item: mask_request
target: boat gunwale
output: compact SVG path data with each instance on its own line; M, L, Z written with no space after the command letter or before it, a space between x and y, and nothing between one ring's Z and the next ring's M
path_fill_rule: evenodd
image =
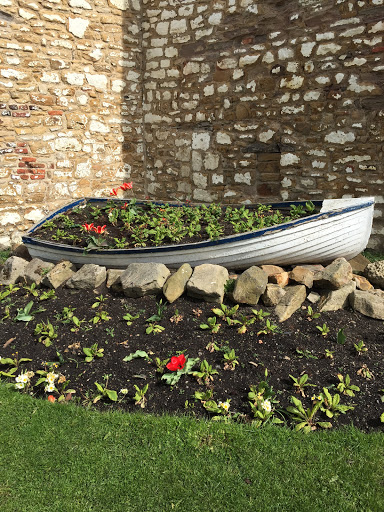
M182 244L175 244L140 248L118 249L95 249L84 252L84 248L75 247L55 242L42 240L29 236L46 222L63 213L83 203L96 202L106 202L111 198L90 198L86 197L73 201L65 206L61 207L44 218L27 231L27 234L22 237L23 242L32 246L48 247L51 249L59 249L68 253L77 254L114 255L134 255L138 254L163 253L179 252L194 249L202 249L215 246L223 246L242 241L253 240L257 241L261 237L281 231L287 231L297 226L307 223L312 223L319 220L335 217L356 211L366 209L374 205L374 198L366 197L367 201L354 205L347 206L314 214L270 227L238 234L231 235L215 240L207 240ZM283 208L292 205L296 205L305 204L306 201L286 201L288 202L268 203L273 208ZM152 204L165 205L182 207L184 204L159 201L136 201L138 205ZM244 204L249 209L255 208L262 203ZM321 206L324 202L321 200L313 200L314 206ZM113 201L128 202L123 199L113 199ZM238 207L243 205L225 205L225 206Z

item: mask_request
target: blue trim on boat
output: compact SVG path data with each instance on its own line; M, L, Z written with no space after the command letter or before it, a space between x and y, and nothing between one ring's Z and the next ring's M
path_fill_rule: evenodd
M39 240L27 235L31 234L42 225L56 216L69 210L83 203L92 202L105 202L111 199L107 198L84 198L73 202L57 210L53 213L45 218L30 229L25 236L22 237L23 242L35 246L50 248L57 248L68 253L83 254L98 254L113 255L136 254L144 254L170 252L181 251L198 248L224 245L230 242L236 242L251 239L255 239L274 232L281 231L285 231L295 226L324 218L335 217L350 212L370 207L374 204L373 200L357 205L351 206L336 210L332 210L315 214L286 223L266 228L237 235L231 235L214 241L208 240L186 244L139 248L121 249L110 249L92 250L85 252L83 248L79 248L62 244ZM291 201L293 202L271 203L273 209L289 208L290 205L296 205L305 204L305 201ZM138 205L152 204L163 205L167 204L171 206L186 206L181 204L147 201L137 202ZM320 207L324 201L313 201L316 207ZM244 205L250 208L254 208L258 205ZM121 199L114 199L114 201L127 202ZM229 205L233 207L236 205Z

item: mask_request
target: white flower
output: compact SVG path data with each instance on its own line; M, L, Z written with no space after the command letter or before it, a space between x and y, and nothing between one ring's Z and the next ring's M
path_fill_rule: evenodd
M45 392L51 392L55 391L55 387L54 383L49 383L49 384L45 386Z
M264 409L267 413L271 412L271 402L268 400L264 400L261 404L262 409Z
M52 373L54 372L48 372L46 378L47 382L51 383L55 383L53 382L58 378L58 374Z
M230 406L229 402L219 402L218 406L222 408L224 411L228 412L228 411L230 407Z
M129 391L127 390L129 389L123 388L121 390L120 388L120 393L124 395L128 394Z
M19 374L15 379L16 382L18 383L22 383L24 388L25 383L26 384L28 384L30 379L29 378L27 374Z
M24 389L25 385L25 384L21 382L18 382L15 384L15 388L18 389Z

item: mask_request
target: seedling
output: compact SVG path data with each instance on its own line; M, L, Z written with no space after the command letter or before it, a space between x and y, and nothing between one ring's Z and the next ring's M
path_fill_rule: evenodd
M216 415L212 417L212 420L218 421L223 420L229 421L230 417L230 404L231 400L229 398L224 402L221 401L217 402L213 400L201 401L203 406L207 411Z
M138 318L139 318L140 315L139 314L133 315L131 315L128 311L123 317L127 324L127 326L131 326L134 320Z
M325 337L327 336L330 331L329 327L324 323L322 326L316 326L316 328L320 331L322 336Z
M316 421L316 415L321 405L321 401L316 401L312 407L313 408L304 409L301 401L295 397L292 396L291 399L293 406L288 406L287 409L291 416L292 420L296 423L295 430L298 431L302 430L304 433L308 433L314 430L318 427L327 429L332 427L332 424L329 422L320 422Z
M212 311L215 315L221 318L226 321L228 325L232 325L234 323L233 320L236 315L239 305L237 304L231 308L227 306L224 304L220 304L220 308L213 308Z
M42 292L42 293L39 298L40 301L48 300L57 298L56 293L54 289L50 289L50 290Z
M96 324L103 321L107 321L111 319L111 318L106 311L100 310L102 311L97 311L95 315L90 321L90 323Z
M328 350L330 349L325 349L325 352L324 357L326 358L333 359L334 355L333 356L334 352L335 351Z
M357 375L359 375L368 380L374 379L374 376L372 371L368 368L366 364L365 364L357 371Z
M263 329L257 332L257 335L264 334L272 334L276 333L279 329L280 328L276 325L271 323L269 319L267 319Z
M309 386L314 386L314 385L308 382L308 374L303 374L303 375L297 378L291 375L289 375L293 381L293 386L296 387L296 392L301 394L303 398L304 396L305 398L305 388Z
M14 359L10 358L4 358L0 357L0 364L9 366L10 368L6 371L0 371L0 376L8 377L9 378L13 378L15 377L15 373L18 369L20 364L25 362L29 362L33 360L32 359L26 358L18 358L18 354L16 351L16 356Z
M348 374L344 377L341 373L337 374L337 378L339 379L339 383L337 386L337 390L344 394L349 396L351 397L355 396L355 390L356 392L361 391L359 387L350 383L350 377Z
M105 331L107 334L108 335L112 338L115 336L114 330L115 331L114 327L107 327L106 326Z
M108 385L109 375L104 375L103 377L106 382L105 381L105 386L103 386L95 381L95 385L99 393L93 400L93 403L97 403L100 399L105 398L107 398L112 401L116 401L118 400L118 396L116 391L114 390L110 390L108 389Z
M88 362L87 363L91 362L96 358L102 358L104 355L104 349L102 348L98 348L98 344L96 343L89 347L90 348L85 347L83 348L83 352L85 355L85 362Z
M170 359L169 358L162 360L158 357L156 357L154 361L155 361L156 367L156 372L162 374L163 374L167 364L168 363Z
M200 371L197 371L193 372L193 375L197 380L199 384L203 384L203 383L208 386L213 379L213 375L218 374L218 371L212 368L212 367L205 359L203 362L202 360L200 367Z
M154 322L152 322L147 326L146 330L146 334L152 334L150 333L156 334L161 332L165 330L165 328L164 327L159 325Z
M36 325L34 333L36 335L40 335L38 341L48 347L52 345L53 340L57 338L57 327L52 325L48 319L46 323L44 321Z
M39 308L33 311L31 311L33 305L33 301L31 301L23 308L18 308L17 310L17 314L14 320L15 321L21 321L28 322L34 319L34 315L41 312L43 312L46 310L43 308Z
M35 282L34 282L30 284L32 285L23 284L23 289L27 291L27 292L35 297L39 297L37 296L39 295L37 290L37 286Z
M229 370L234 371L237 364L238 366L239 362L234 349L232 349L225 352L223 357L224 361L224 370Z
M311 359L318 359L318 357L314 355L311 351L307 350L308 349L303 350L296 348L297 357L300 359L302 358Z
M148 390L148 384L147 384L141 389L136 385L134 385L136 392L133 398L135 401L135 405L140 405L141 408L145 408L147 400L145 396Z
M320 313L316 313L314 312L312 307L310 306L308 306L307 309L307 318L310 322L311 321L320 317Z
M249 326L253 324L256 320L256 318L254 317L247 317L246 315L242 315L239 320L235 320L232 322L241 326L236 330L239 334L243 334L248 331L247 330Z
M364 354L364 353L368 351L368 349L362 340L355 344L354 343L354 347L356 351L359 356Z
M97 301L92 304L91 308L97 308L101 305L106 301L106 297L104 297L101 293L101 295L96 297Z
M344 333L344 328L342 328L338 331L337 336L337 343L343 345L345 344L346 339L346 335Z
M218 324L217 322L217 318L216 316L214 317L208 317L207 322L208 323L204 323L200 324L200 328L206 330L210 330L212 334L216 333L219 331L221 324Z
M183 319L183 315L179 314L179 313L178 309L175 309L175 311L174 315L170 317L170 322L173 323L177 324Z
M137 352L132 353L125 357L124 356L123 362L129 362L133 360L134 359L140 358L144 358L148 361L152 361L151 360L147 352L139 350L135 351Z
M255 320L260 321L261 321L266 317L270 315L270 313L266 312L265 313L262 309L258 310L252 309L252 312L255 316Z
M279 423L283 423L283 421L273 416L276 411L274 406L280 402L276 400L276 396L272 386L270 386L267 380L268 374L268 370L265 370L265 374L266 380L260 381L257 386L250 386L250 391L248 394L249 403L254 416L254 421L251 423L258 428L264 425L268 422L271 422L275 424Z
M332 396L327 388L323 388L323 393L320 394L321 403L320 406L321 411L325 413L328 418L336 418L341 414L345 414L349 410L353 410L355 406L340 405L340 395L336 394Z

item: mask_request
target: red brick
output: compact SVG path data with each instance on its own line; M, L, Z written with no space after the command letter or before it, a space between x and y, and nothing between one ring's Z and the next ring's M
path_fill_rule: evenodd
M16 153L20 153L24 154L28 153L28 149L26 148L17 148L13 151Z
M29 171L33 174L45 174L45 170L43 169L32 169Z
M45 173L42 175L31 175L30 178L31 180L44 179L45 177Z
M25 180L29 179L29 175L20 175L20 178L24 180Z
M18 142L17 145L17 147L26 147L27 145L26 143L22 142Z
M41 168L45 168L45 164L41 163L32 163L28 166L31 168L36 169Z
M63 111L61 110L51 110L53 111L48 111L48 114L54 116L59 115L63 115Z
M22 112L16 111L18 112L12 112L12 117L30 117L30 113L29 111L27 112Z
M372 53L375 53L384 52L384 46L380 46L382 47L377 47L372 49Z
M23 162L19 162L19 164L18 164L20 168L22 167L26 168L24 167L27 167L27 163Z
M36 158L34 157L22 157L22 161L25 162L36 162Z

